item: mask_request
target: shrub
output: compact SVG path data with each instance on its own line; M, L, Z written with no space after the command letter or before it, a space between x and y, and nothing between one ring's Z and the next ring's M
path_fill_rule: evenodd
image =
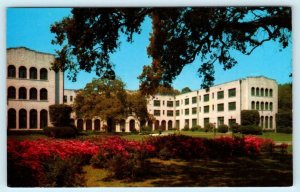
M189 126L187 125L185 125L183 129L183 131L189 131Z
M141 129L141 133L148 134L152 132L152 128L149 126L142 126Z
M291 134L292 132L292 127L277 127L277 131L278 133L282 133Z
M289 128L293 127L292 122L293 118L292 113L291 111L287 111L283 112L280 112L276 114L276 121L277 127L280 127L280 130L284 130L285 127L291 127Z
M262 133L262 128L258 126L252 125L245 125L240 127L240 131L242 134L246 134L261 135Z
M260 121L260 119L259 112L256 110L242 110L241 113L241 125L254 125L258 126Z
M77 135L77 131L76 128L72 127L47 127L49 128L44 128L44 134L49 137L60 138L72 138L76 136Z
M217 127L219 128L217 129L219 133L227 133L229 128L227 125L224 124Z
M199 125L195 125L197 126L193 126L191 129L192 132L197 131L201 131L202 129L203 128Z
M207 132L211 132L215 129L215 125L212 123L207 123L204 127L204 131Z
M240 125L236 123L233 123L230 127L230 128L233 133L237 133L240 132Z
M62 127L69 126L70 124L70 115L72 111L72 107L68 105L62 104L54 104L56 105L51 105L49 106L50 118L51 123L56 127Z

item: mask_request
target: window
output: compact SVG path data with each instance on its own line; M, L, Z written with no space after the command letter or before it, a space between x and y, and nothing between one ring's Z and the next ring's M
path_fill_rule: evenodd
M272 97L273 97L273 90L271 88L269 91L269 96Z
M35 109L31 109L33 110L30 110L30 128L37 128L37 111Z
M229 111L236 110L236 102L229 102L228 107L228 109Z
M165 105L165 101L163 101L163 107Z
M259 102L256 102L256 110L259 110Z
M235 97L236 95L236 90L234 87L233 89L229 89L228 92L228 97Z
M204 102L210 101L209 100L209 94L205 94L204 97Z
M209 123L209 118L204 118L204 126L207 126Z
M67 96L65 94L63 97L63 102L66 103L67 101Z
M265 89L265 96L268 97L268 89Z
M33 67L31 67L30 70L30 79L37 79L37 69Z
M173 101L167 101L167 107L173 107Z
M192 97L192 102L193 104L197 103L197 97Z
M185 109L185 115L189 115L189 109L187 109L189 108Z
M26 99L27 97L27 91L25 87L21 87L20 89L19 87L19 99Z
M261 116L260 121L260 125L262 129L264 125L264 116Z
M154 116L160 116L160 110L154 110Z
M160 100L154 100L154 106L160 106Z
M272 111L273 109L273 103L271 101L269 105L269 110Z
M31 88L30 91L30 100L37 100L37 89L35 88Z
M218 104L217 107L217 111L219 112L224 111L224 104L222 103L223 104Z
M265 110L269 110L269 106L267 101L265 104Z
M192 109L192 114L196 114L197 112L197 108L195 107L193 108Z
M180 120L176 120L176 129L179 129L180 125Z
M268 127L272 129L273 127L273 118L274 117L270 116L270 124L269 122L270 127Z
M173 116L173 110L167 110L167 116Z
M41 109L40 116L40 128L43 128L48 126L48 114L47 110L43 109L42 111Z
M264 89L262 87L261 90L260 96L264 96Z
M43 68L40 70L40 80L47 80L48 78L48 74L47 69Z
M47 94L47 90L44 88L43 87L40 91L40 100L48 100Z
M72 103L73 99L73 96L70 96L70 100Z
M264 110L264 102L261 102L261 105L260 110Z
M26 67L22 66L20 67L19 68L19 78L26 78L27 76L26 71Z
M255 88L253 86L251 89L251 96L255 96Z
M12 129L16 128L16 110L14 109L9 109L8 112L8 117L7 115L8 121L7 127L8 126L7 128L10 129Z
M179 106L180 104L179 100L176 101L176 106Z
M12 86L8 88L8 90L7 95L8 99L16 99L16 91L15 87L12 87Z
M209 106L204 106L204 113L209 113Z
M9 65L8 68L7 74L8 72L7 77L14 78L16 77L16 70L15 66L11 65Z
M224 117L218 117L218 126L224 125Z
M189 128L189 119L185 119L185 127Z
M232 127L232 125L236 124L236 119L230 119L228 120L229 122L229 126Z
M255 102L253 100L251 103L251 109L254 110L255 110Z
M25 109L21 109L19 112L19 128L22 129L27 128L27 111Z
M265 128L269 128L268 125L269 121L269 117L267 115L265 118Z
M176 116L179 116L180 115L180 111L178 110L176 110Z
M217 99L223 99L224 97L224 91L221 91L217 92Z
M259 96L259 88L256 88L256 96Z
M197 119L192 119L192 127L196 126L197 124Z
M189 103L189 98L186 98L185 101L185 105L188 105Z

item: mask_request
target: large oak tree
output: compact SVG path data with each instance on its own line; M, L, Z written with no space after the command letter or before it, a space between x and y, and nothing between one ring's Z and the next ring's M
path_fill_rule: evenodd
M51 26L51 32L55 34L55 38L52 43L60 45L61 49L57 51L57 57L52 69L59 70L70 70L68 77L75 81L78 70L84 70L88 72L95 71L100 78L108 78L112 79L116 77L110 57L120 45L120 34L126 35L128 42L133 42L133 34L142 32L141 25L147 16L152 19L152 32L147 52L152 59L152 63L145 66L139 78L141 82L140 87L143 93L153 94L160 85L169 86L180 73L183 67L195 61L199 62L198 75L203 78L202 87L207 88L213 85L214 77L214 64L217 62L223 65L224 71L233 67L238 63L231 55L232 50L236 50L246 55L250 55L256 48L268 41L278 41L282 48L287 47L290 42L292 29L291 20L291 7L193 7L171 8L149 8L72 8L72 15Z

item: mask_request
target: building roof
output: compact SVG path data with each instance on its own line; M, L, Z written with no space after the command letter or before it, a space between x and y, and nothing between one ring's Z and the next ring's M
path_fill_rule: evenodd
M52 56L56 56L54 54L42 52L30 49L26 47L21 46L19 47L13 47L7 48L7 50L18 49L23 49L37 53L42 54L51 55Z

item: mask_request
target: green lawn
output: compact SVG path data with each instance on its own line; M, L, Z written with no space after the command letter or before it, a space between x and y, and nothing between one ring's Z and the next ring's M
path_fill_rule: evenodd
M110 177L108 171L103 169L95 169L90 166L85 166L84 168L87 187L130 187L134 186L145 187L181 187L185 186L190 187L198 187L202 186L206 187L211 186L292 186L292 156L287 156L281 157L261 157L257 159L243 158L235 158L224 160L198 160L194 161L174 160L168 160L150 159L147 166L147 170L145 174L134 181L130 180L117 180Z

